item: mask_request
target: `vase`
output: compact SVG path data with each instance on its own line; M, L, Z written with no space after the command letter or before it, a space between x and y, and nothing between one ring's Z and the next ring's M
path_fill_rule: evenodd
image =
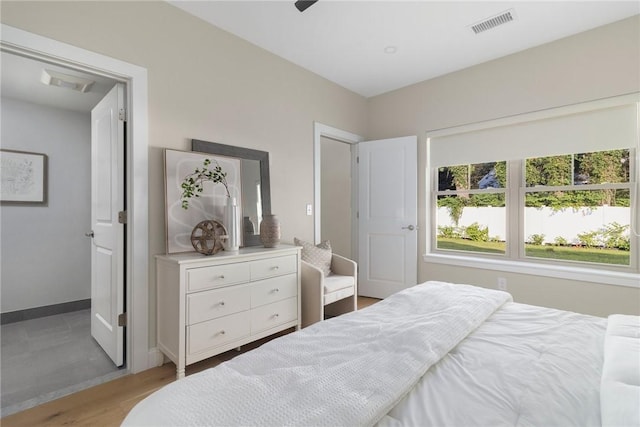
M224 247L225 251L238 251L239 247L240 227L239 228L237 199L234 197L227 197L227 203L225 207L224 223L227 229L228 238Z
M276 247L280 240L281 235L280 224L279 219L275 215L269 214L265 214L260 224L260 239L264 246L264 247L271 248Z

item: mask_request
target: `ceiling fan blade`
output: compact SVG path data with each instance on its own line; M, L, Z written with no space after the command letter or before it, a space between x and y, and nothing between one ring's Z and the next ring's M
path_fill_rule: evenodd
M319 0L297 0L295 3L295 7L301 12L305 11L306 9L318 1Z

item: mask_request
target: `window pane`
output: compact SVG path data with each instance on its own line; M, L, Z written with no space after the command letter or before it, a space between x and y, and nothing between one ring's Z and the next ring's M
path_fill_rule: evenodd
M460 165L454 166L442 167L438 169L438 191L455 190L461 191L469 189L469 165Z
M505 198L504 193L489 194L459 195L448 195L438 196L438 204L436 216L437 232L437 249L443 249L505 254L506 217Z
M470 165L470 174L471 188L474 189L499 188L506 188L506 162L495 162Z
M622 150L616 150L577 154L574 160L574 181L575 185L612 183L620 183L629 182L629 148Z
M525 173L526 186L531 187L540 185L549 186L560 186L572 184L572 155L565 155L561 156L557 156L534 158L526 159L525 166L526 166Z
M525 255L531 257L609 264L629 265L630 236L629 232L631 215L629 204L629 189L528 193L525 202Z

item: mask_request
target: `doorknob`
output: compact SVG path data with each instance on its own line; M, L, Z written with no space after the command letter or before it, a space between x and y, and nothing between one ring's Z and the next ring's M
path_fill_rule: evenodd
M402 229L407 229L411 231L412 231L416 228L412 225L410 225L406 227L402 227Z
M93 238L94 236L94 231L92 230L89 232L85 233L85 236L88 237Z

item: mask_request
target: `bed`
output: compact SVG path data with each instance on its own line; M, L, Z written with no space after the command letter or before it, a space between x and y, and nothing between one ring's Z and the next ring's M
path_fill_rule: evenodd
M472 286L439 282L426 282L398 293L368 308L325 321L269 342L216 367L169 384L137 404L123 421L124 426L286 425L377 426L613 426L640 425L640 323L638 317L616 315L606 319L557 310L514 303L508 293Z

